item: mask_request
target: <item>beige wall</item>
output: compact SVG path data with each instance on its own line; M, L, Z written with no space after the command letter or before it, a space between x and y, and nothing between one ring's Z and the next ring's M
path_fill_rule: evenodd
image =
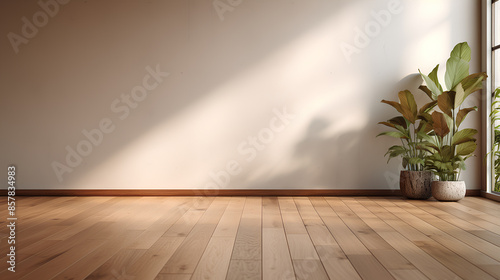
M397 189L400 164L396 159L387 165L383 154L396 141L374 137L383 130L377 123L395 115L395 111L380 103L380 99L395 99L398 91L408 88L421 98L417 68L427 74L439 62L443 67L452 48L457 42L468 41L473 50L473 71L478 71L480 63L480 1L460 0L420 1L360 0L301 0L138 0L132 1L60 0L46 9L52 14L47 16L37 1L0 1L0 46L1 140L0 153L1 179L6 182L6 166L16 164L18 171L18 189L135 188L139 189L216 188L266 188ZM479 188L482 155L468 161L469 169L461 175L471 189ZM480 112L468 120L467 126L479 127ZM367 38L359 37L357 28L371 30ZM67 149L85 154L80 159ZM34 18L39 27L30 28ZM94 139L90 142L83 130Z

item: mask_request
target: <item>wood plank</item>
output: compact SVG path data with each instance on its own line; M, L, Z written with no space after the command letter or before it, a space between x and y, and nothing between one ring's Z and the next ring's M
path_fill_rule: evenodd
M157 240L153 246L142 254L127 270L129 275L133 275L137 279L153 279L158 277L159 275L164 278L173 277L172 275L165 275L161 276L160 272L164 266L185 239L185 237L178 237L164 236Z
M343 207L343 212L338 214L350 229L352 229L354 233L371 252L376 259L394 276L399 274L392 272L395 271L417 271L416 267L412 264L403 256L380 236L376 231L363 221L360 217L369 217L367 219L373 219L373 214L371 214L359 204L359 202L353 199L343 199L337 201L337 205L341 205L343 203L347 208ZM357 214L359 213L364 215L359 216Z
M263 209L262 222L263 226L262 233L262 271L263 279L266 280L296 279L294 270L282 222L278 199L275 197L265 197L263 200Z
M326 272L331 279L360 279L359 275L354 268L349 260L335 240L321 218L316 211L309 198L294 198L297 208L303 220L309 235L321 260ZM326 204L325 207L329 207Z
M460 250L456 252L473 263L477 264L496 265L500 265L500 248L459 228L424 211L408 203L403 202L397 204L407 212L402 214L402 216L407 222L411 221L413 226L419 225L420 231L452 250L455 248L460 248Z
M200 218L205 214L205 210L190 209L182 215L164 234L165 236L178 237L184 237L188 235L194 227Z
M318 256L300 215L294 202L293 198L279 198L279 204L286 235L289 249L292 260L319 260ZM295 262L292 264L299 264L301 265L305 262ZM322 270L322 266L317 268Z
M429 279L423 273L416 269L411 269L413 270L391 270L391 274L397 279L404 280L425 280Z
M232 259L230 263L226 280L258 280L262 279L261 262L260 260L248 260Z
M277 198L275 197L263 197L262 200L262 210L263 214L262 219L262 227L265 228L283 228L283 226L280 209L279 208L279 203Z
M387 242L424 274L430 279L459 279L458 275L454 273L420 248L413 243L414 241L428 240L428 237L407 224L394 215L390 213L376 202L377 200L358 200L362 206L376 215L380 219L377 221L373 218L363 220L374 229L377 228L377 233ZM392 275L398 275L397 273Z
M206 247L219 221L225 210L229 201L225 198L216 198L202 216L173 255L165 265L161 272L163 274L192 274Z
M283 223L285 228L285 232L288 234L307 234L304 224L299 213L298 212L295 204L293 198L289 198L279 197L279 206Z
M262 238L261 234L262 218L262 198L247 198L244 207L237 233L234 247L232 255L232 260L261 260L261 250Z
M420 241L415 244L438 260L450 269L455 273L464 279L480 279L484 280L489 279L498 279L488 274L484 271L473 265L469 262L451 251L446 249L435 242L428 242Z
M363 279L395 279L388 270L384 268L376 258L372 255L349 255L349 260L357 270L360 275Z
M237 234L239 226L246 199L243 197L234 197L230 201L213 234L214 237L231 237L235 238Z
M286 234L287 239L289 248L290 249L290 253L292 260L319 260L319 256L318 256L314 246L308 234Z
M474 209L493 216L500 211L500 202L491 200L489 199L476 197L472 197L470 198L464 199L458 202L457 204L469 207L469 208Z
M411 242L410 242L398 232L380 232L379 234L396 249L397 247L399 252L424 274L430 279L461 279L458 275L454 273L420 248Z
M440 218L450 222L466 230L479 230L484 229L489 231L494 232L500 233L500 227L499 225L483 219L478 216L460 210L454 207L450 207L450 205L445 205L437 203L429 203L425 204L433 207L427 207L423 210L435 215ZM413 204L418 207L422 207L422 204ZM437 211L434 209L440 209ZM438 211L441 210L441 212Z
M158 274L158 276L154 279L157 280L190 280L192 275L190 274Z
M205 279L207 280L212 279L216 280L221 279L225 279L228 272L229 265L231 257L233 246L235 239L234 237L212 237L192 276L191 280Z
M485 271L496 277L500 277L500 263L492 257L478 251L482 249L494 255L496 251L497 257L500 256L500 248L458 228L425 212L406 202L397 202L393 205L400 205L405 212L399 212L399 216L418 230L430 237L433 240L418 241L417 245L449 267L456 273L462 277L472 279L473 275L482 275L485 280L492 276L486 275ZM469 242L476 245L476 248L469 246ZM461 243L458 239L466 242ZM487 242L488 246L484 246Z
M332 208L325 207L324 204L316 208L316 206L321 199L316 199L312 201L318 213L329 230L344 252L348 255L370 255L371 253L344 223L337 214ZM323 199L324 203L327 203L326 200Z
M323 222L312 205L308 197L294 197L294 201L297 209L306 228L309 226L324 226Z
M331 205L333 207L329 209L324 207L324 203L321 208L317 208L318 213L338 243L349 259L353 266L362 278L369 276L378 279L394 279L386 268L384 268L344 222L333 209L334 206L338 211L347 212L351 210L349 208L338 201L334 201ZM314 200L313 205L319 201ZM362 265L363 261L368 265ZM330 200L326 202L330 204Z
M263 277L264 280L283 280L296 279L295 274L288 247L284 230L281 228L263 228L263 243L262 247L263 253L262 265Z
M452 207L448 207L444 204L426 202L428 203L412 203L412 204L429 213L468 232L497 246L500 246L500 233L500 226L481 219L477 219L474 215L466 213Z
M89 254L73 264L52 279L54 280L75 279L84 279L106 262L115 254L139 237L141 232L142 231L126 231L107 242Z
M328 280L330 279L327 274L320 260L310 259L306 260L302 259L300 260L293 260L293 265L295 269L296 275L296 280Z
M51 266L59 261L65 260L58 257L71 251L71 258L74 259L78 252L74 251L73 248L79 246L83 247L84 252L86 249L84 244L90 240L92 236L103 230L107 227L112 226L111 224L104 222L100 222L88 228L71 238L57 243L57 246L41 246L45 249L37 253L21 262L17 262L18 266L24 268L16 272L17 277L21 278L35 270L47 265ZM102 239L95 242L91 242L92 246L89 245L89 248L94 249L104 242ZM10 272L6 269L0 273L0 279L8 276ZM41 242L46 242L50 245L54 245L54 241L45 239ZM57 258L56 262L52 261Z
M317 245L316 249L326 271L330 278L331 279L351 279L355 280L361 278L354 268L352 264L342 250L339 245Z
M77 245L69 249L63 253L58 255L54 258L47 262L42 265L38 266L29 273L23 277L18 279L50 279L61 272L66 268L72 265L105 243L105 240L93 240L91 239Z
M133 264L147 251L145 250L140 250L123 248L111 258L103 264L97 269L93 271L90 275L85 278L85 280L112 279L128 279L132 278L135 279L133 275L129 274L128 269Z

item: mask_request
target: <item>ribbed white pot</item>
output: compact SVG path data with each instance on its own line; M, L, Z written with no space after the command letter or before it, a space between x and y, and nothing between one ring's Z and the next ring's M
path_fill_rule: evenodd
M442 201L457 201L465 197L466 191L466 186L464 181L433 181L431 185L432 192L432 196L436 199Z

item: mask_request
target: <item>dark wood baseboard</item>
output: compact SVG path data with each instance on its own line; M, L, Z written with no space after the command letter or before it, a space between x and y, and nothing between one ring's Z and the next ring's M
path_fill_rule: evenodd
M363 189L356 190L338 189L326 190L328 189L142 189L52 189L31 189L21 190L17 189L16 196L400 196L400 190L385 190ZM2 195L6 195L6 191L2 190Z
M488 193L484 191L481 191L480 195L483 197L496 201L500 202L500 194Z
M401 196L400 190L380 189L358 189L354 190L344 189L205 189L139 189L48 189L28 189L22 190L18 189L15 196ZM467 190L467 196L477 196L481 195L480 190ZM0 195L4 196L8 194L6 190L1 190Z
M475 189L471 190L466 190L466 196L481 196L481 190L479 189Z

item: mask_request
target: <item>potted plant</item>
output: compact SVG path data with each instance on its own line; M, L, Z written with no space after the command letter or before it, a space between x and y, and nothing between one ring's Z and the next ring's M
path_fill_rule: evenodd
M389 105L395 108L401 115L379 123L388 126L394 130L380 133L378 136L384 135L394 137L401 140L401 145L395 145L390 147L385 155L388 156L388 162L395 157L401 157L404 170L400 171L400 189L403 196L412 199L427 199L431 197L431 190L432 172L425 170L425 159L428 151L418 148L423 140L423 136L431 131L432 127L429 123L431 118L428 112L437 105L437 101L432 101L424 105L422 108L418 109L413 95L409 90L398 92L399 102L383 100L381 102Z
M464 181L459 181L460 171L466 169L465 160L472 156L477 146L475 137L477 129L466 128L460 130L460 126L469 113L477 110L477 106L463 108L464 101L474 92L482 88L482 81L487 77L486 73L469 74L469 64L471 57L470 46L465 42L456 45L452 51L446 65L445 84L448 90L444 91L437 78L438 64L429 75L425 75L420 72L427 86L420 87L433 101L437 101L439 111L432 112L432 130L431 134L420 133L423 140L418 148L427 151L430 155L425 158L425 166L436 175L439 180L432 183L432 195L437 199L443 201L457 201L465 196L466 188Z
M493 133L494 131L494 137L492 147L491 154L493 158L494 172L494 181L493 192L500 192L500 124L495 126L495 122L500 121L500 88L497 88L494 93L494 100L495 100L492 104L492 111L490 115L491 122L494 126Z

